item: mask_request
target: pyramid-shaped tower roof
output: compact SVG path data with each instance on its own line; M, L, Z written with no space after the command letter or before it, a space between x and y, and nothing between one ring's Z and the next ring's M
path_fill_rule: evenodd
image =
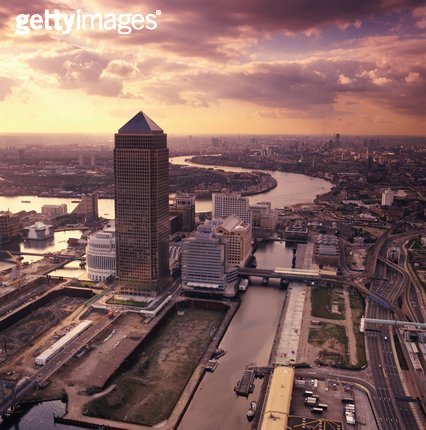
M163 130L147 115L144 112L140 111L132 118L118 130L118 134L162 134Z

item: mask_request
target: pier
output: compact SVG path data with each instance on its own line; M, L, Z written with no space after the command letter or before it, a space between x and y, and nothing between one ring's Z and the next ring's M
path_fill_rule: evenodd
M254 391L254 389L255 371L250 369L245 369L241 378L237 383L234 389L234 390L238 396L243 396L248 397L248 395Z

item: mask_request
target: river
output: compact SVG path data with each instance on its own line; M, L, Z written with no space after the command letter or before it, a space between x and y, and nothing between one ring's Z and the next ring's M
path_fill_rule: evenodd
M270 173L277 181L277 187L267 192L251 196L249 196L250 203L255 203L265 201L270 201L273 208L280 208L300 203L312 202L315 198L317 194L321 194L329 191L333 184L320 178L315 178L300 174L265 170L266 173ZM9 210L14 213L23 210L35 210L41 213L41 207L46 204L57 204L66 203L69 213L77 206L76 198L61 198L29 196L20 196L10 197L0 196L0 210ZM185 161L189 156L181 156L179 157L171 157L170 162L174 164L190 165L205 168L211 167L221 169L228 172L242 172L253 171L250 169L221 166L211 166L192 163ZM99 199L98 207L100 216L110 219L114 219L114 204L113 199ZM211 199L197 199L196 204L196 212L207 212L211 211Z
M242 297L241 304L228 329L220 345L227 352L219 361L219 365L214 373L206 373L198 388L196 393L181 422L178 430L191 430L195 429L212 430L227 429L234 430L249 430L251 426L246 417L250 401L258 399L262 381L256 380L254 393L247 398L236 396L233 390L235 384L241 376L245 366L251 362L255 362L260 365L267 365L280 315L285 298L286 293L278 288L262 287L260 280L255 283L256 287L251 286ZM290 267L293 254L290 248L286 248L283 242L260 243L256 252L258 267L273 269L278 266L283 267ZM279 280L271 280L271 285L278 285Z
M277 181L277 187L269 191L251 196L249 198L251 204L266 201L270 201L273 208L281 208L284 206L291 206L300 203L312 203L318 194L322 194L327 192L334 186L331 182L318 178L310 177L302 174L274 171L263 170L263 172L271 174ZM214 165L204 165L195 163L191 163L185 160L192 157L190 156L171 157L170 162L174 164L188 165L205 168L211 168L220 169L227 172L249 172L253 169ZM196 201L196 212L207 212L211 211L211 199L202 199Z

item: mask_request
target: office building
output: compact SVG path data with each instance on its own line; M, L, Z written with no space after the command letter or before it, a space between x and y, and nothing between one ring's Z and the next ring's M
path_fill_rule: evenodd
M103 281L110 276L115 276L116 272L116 250L115 227L115 223L111 221L101 230L90 234L87 240L86 253L87 271L89 279L96 281Z
M184 239L182 243L182 284L184 288L219 290L224 290L229 282L235 281L237 277L237 273L234 268L227 268L227 253L226 240L223 235L216 232L218 222L208 220L198 227L194 236Z
M249 198L243 197L237 193L213 193L212 204L212 212L213 218L225 218L231 215L235 215L239 217L242 221L248 224L252 225L252 214L249 205Z
M252 213L252 219L253 237L270 237L275 231L278 221L278 210L271 208L271 202L260 202L249 206Z
M56 204L58 205L53 204L43 205L42 208L42 213L50 217L56 217L64 215L67 213L67 206L64 202L64 204Z
M308 231L307 221L298 219L299 220L290 221L289 225L286 227L284 235L285 240L289 242L298 242L305 243L308 241L309 229Z
M77 215L77 217L84 219L84 221L88 222L92 222L98 220L98 195L95 193L88 195L83 195L80 202L72 212L72 214Z
M382 206L390 206L393 204L394 200L394 195L393 191L389 188L382 193Z
M8 211L6 212L0 212L0 243L5 243L19 236L20 230L20 220L19 216Z
M226 240L226 261L227 265L232 266L243 267L251 254L251 249L252 235L251 226L243 221L235 215L232 215L222 220L216 229L216 234L222 234Z
M185 194L177 194L174 198L173 203L169 209L171 214L175 215L180 214L182 215L182 225L181 232L191 232L195 230L195 197L194 195L183 193Z
M122 293L127 294L156 296L166 288L169 276L169 219L168 196L169 188L167 134L143 112L139 112L115 133L114 161L115 189L116 241L118 287Z

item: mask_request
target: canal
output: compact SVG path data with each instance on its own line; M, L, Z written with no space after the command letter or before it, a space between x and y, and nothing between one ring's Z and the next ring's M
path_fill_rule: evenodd
M204 429L202 430L235 429L243 430L252 428L246 417L250 401L258 401L261 385L261 380L256 380L254 393L247 398L236 396L233 389L247 364L254 362L260 365L267 365L279 319L286 295L285 291L272 287L278 285L279 280L271 280L269 287L262 287L260 280L251 282L250 286L241 298L241 304L228 329L220 345L227 352L219 361L219 365L214 373L206 373L198 388L196 393L181 422L178 430ZM258 267L273 269L278 266L283 267L291 267L292 253L291 248L285 247L285 243L274 242L260 244L256 252Z

